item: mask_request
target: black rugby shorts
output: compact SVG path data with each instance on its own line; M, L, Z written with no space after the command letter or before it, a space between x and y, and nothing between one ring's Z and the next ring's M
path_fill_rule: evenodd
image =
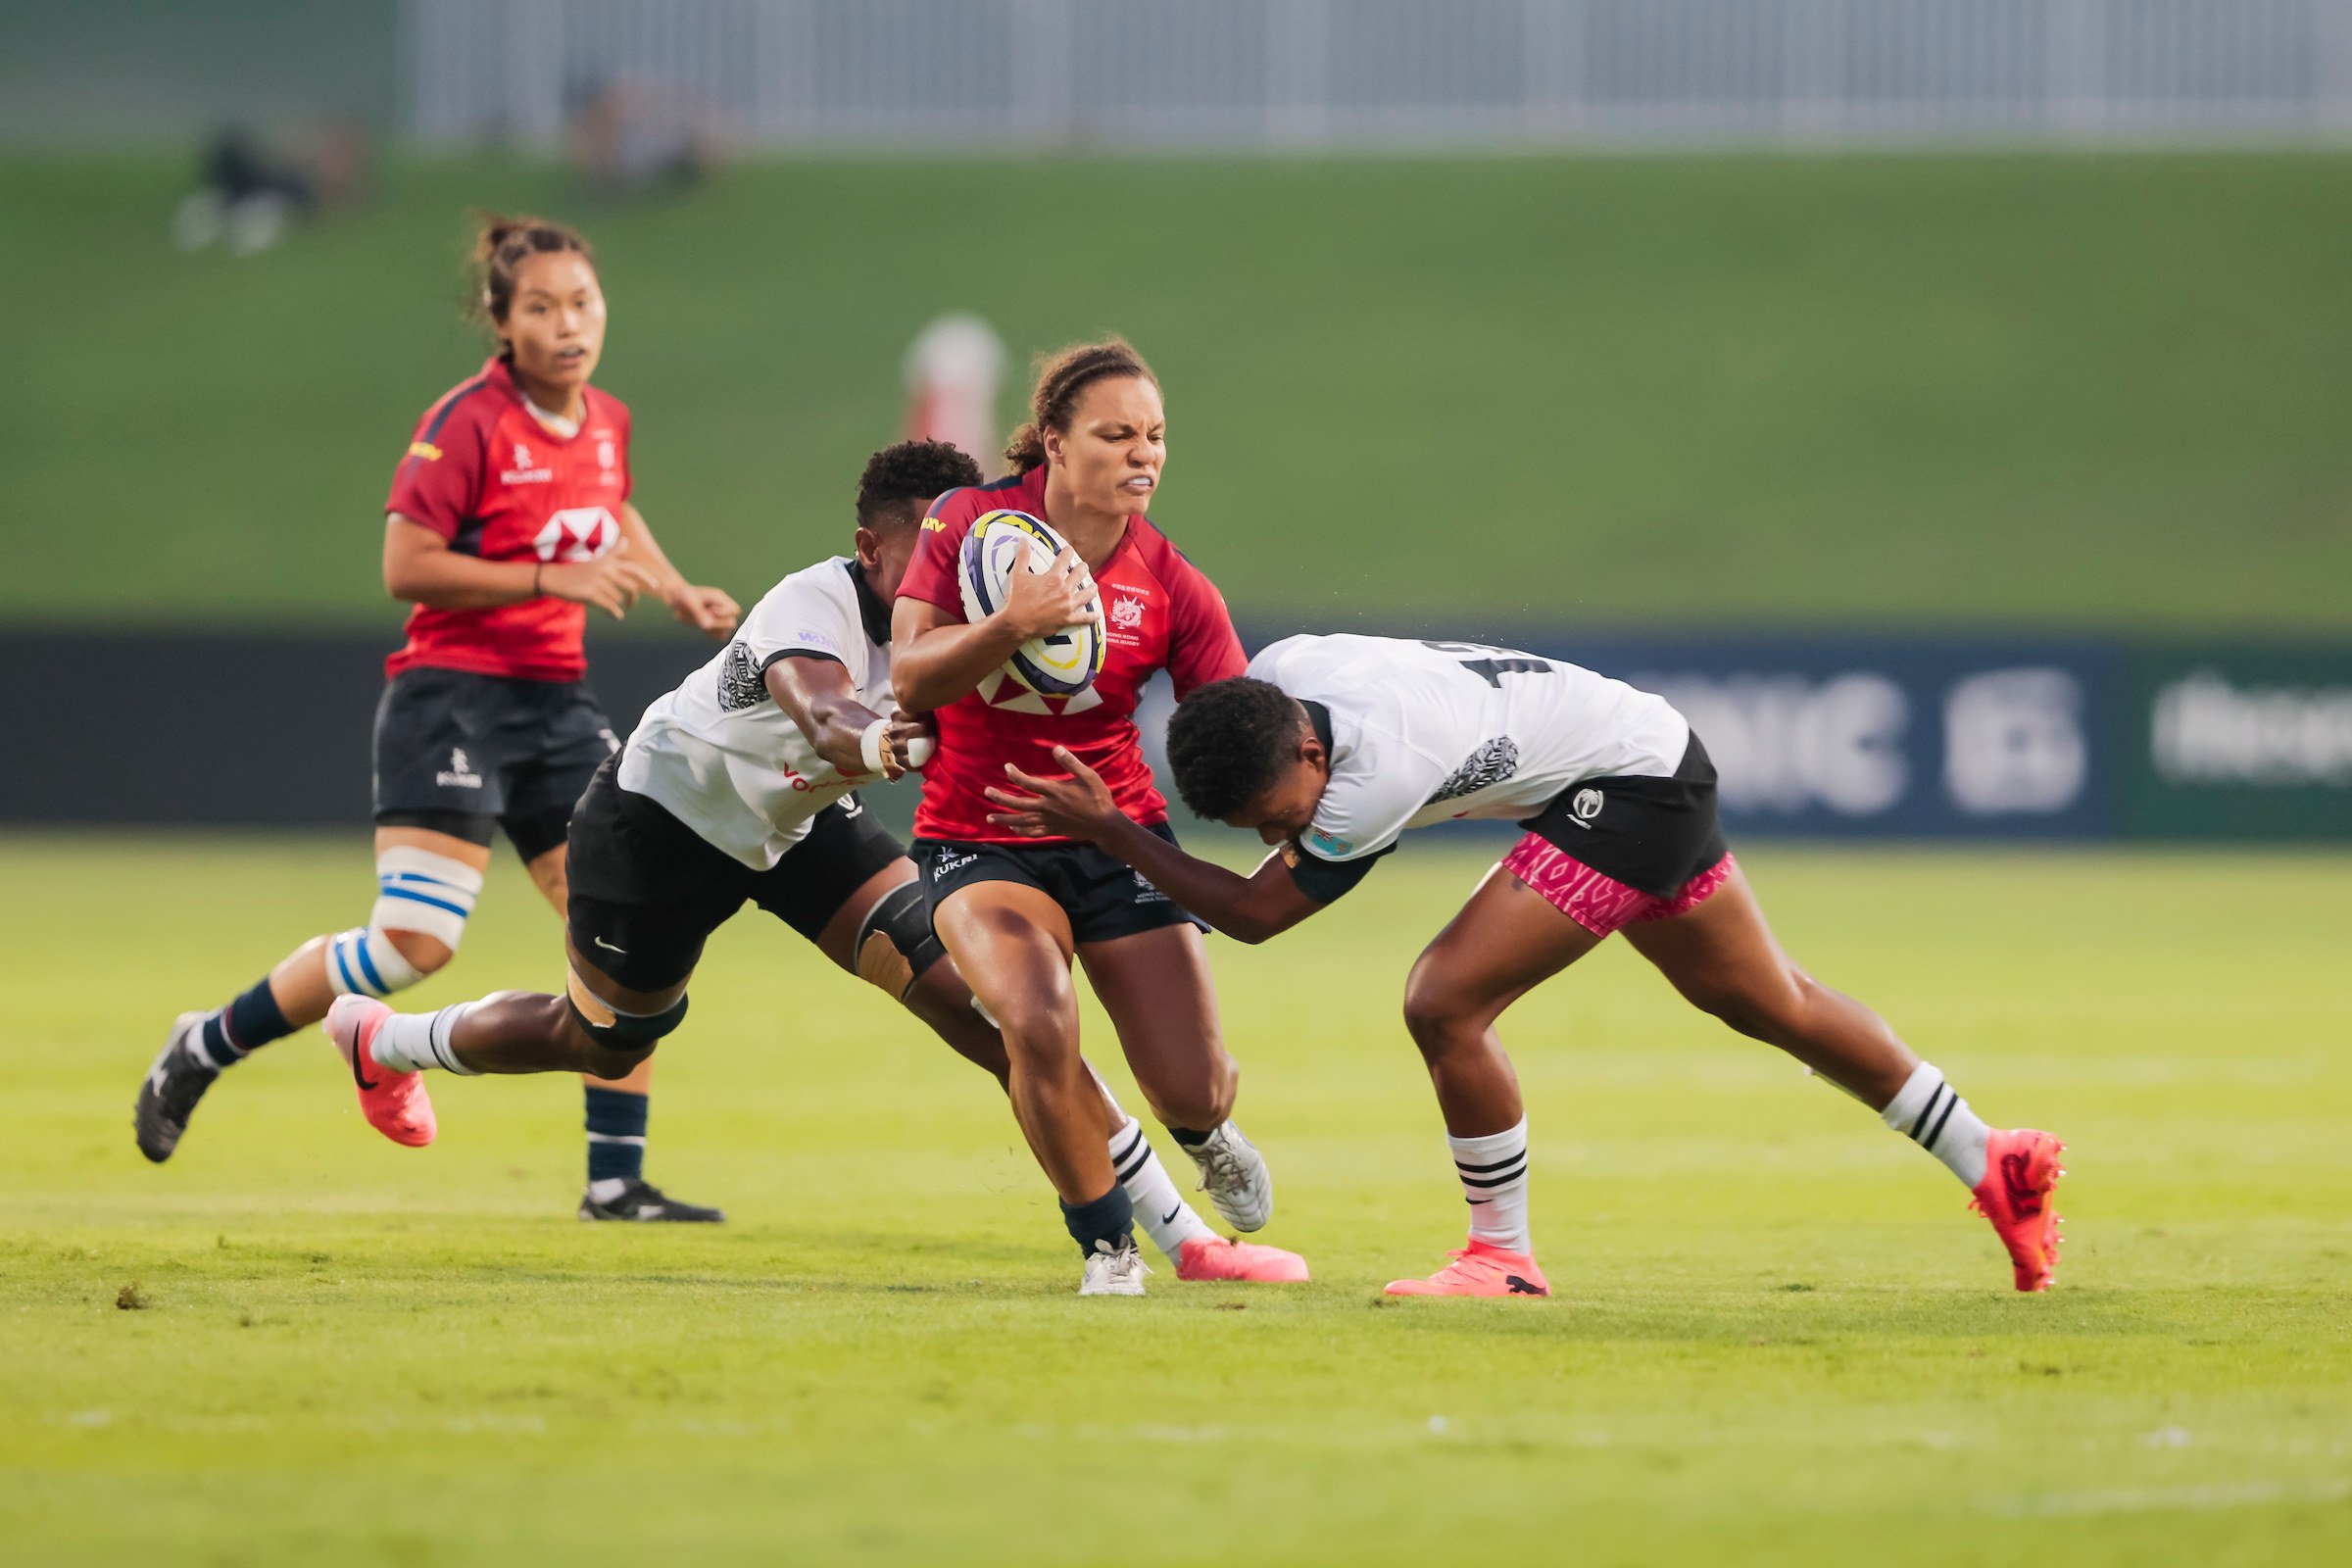
M377 825L422 827L487 846L501 825L525 861L564 844L570 811L598 767L618 750L619 741L586 681L551 682L414 666L391 678L379 699L373 732L373 808Z
M1111 940L1179 924L1190 924L1206 933L1208 926L1180 907L1136 870L1095 845L1079 842L991 842L916 839L911 850L933 907L959 888L986 881L1009 881L1037 888L1057 903L1069 916L1074 940L1081 944ZM1165 822L1147 825L1147 830L1173 844L1178 841Z
M660 804L616 785L614 761L599 767L570 819L567 928L573 946L599 969L629 990L654 993L677 984L693 973L709 935L751 901L812 942L867 879L904 857L904 849L852 793L827 807L811 820L808 833L766 870L757 871L704 840Z

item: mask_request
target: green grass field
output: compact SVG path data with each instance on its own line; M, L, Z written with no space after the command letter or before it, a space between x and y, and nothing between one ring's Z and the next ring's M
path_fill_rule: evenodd
M1818 971L1879 1004L1997 1122L2041 1122L2071 1139L2070 1250L2054 1294L2017 1298L1994 1242L1946 1174L1848 1102L1683 1008L1632 954L1610 947L1508 1020L1535 1123L1537 1233L1557 1299L1382 1304L1383 1280L1435 1266L1462 1221L1424 1080L1394 1015L1404 965L1479 870L1466 849L1408 852L1331 914L1272 947L1214 953L1251 1128L1280 1175L1275 1239L1313 1257L1310 1288L1157 1287L1146 1301L1077 1301L1072 1253L996 1093L879 1000L752 915L715 940L689 1027L663 1048L652 1174L734 1214L718 1231L585 1229L568 1216L578 1181L577 1090L566 1080L437 1082L443 1140L420 1153L376 1139L316 1035L274 1046L216 1090L171 1166L147 1168L129 1144L129 1095L172 1011L220 1000L294 940L350 917L368 885L360 842L19 836L2 839L0 934L14 1013L0 1054L12 1160L0 1221L0 1538L23 1563L1236 1562L2314 1563L2352 1549L2352 1075L2345 856L1753 852L1748 861L1784 939ZM555 926L514 866L501 865L460 961L422 1000L551 980Z
M583 220L601 245L615 317L602 379L636 408L639 498L683 565L747 597L840 536L858 464L899 429L903 349L936 312L979 310L1022 355L1106 329L1132 334L1166 379L1174 455L1156 514L1249 614L1343 623L1359 614L1571 624L2034 624L2068 628L2343 631L2352 560L2352 458L2340 422L2352 384L2352 155L2093 156L750 164L678 200L600 212L560 172L502 163L394 164L381 205L250 260L172 254L164 235L188 172L177 157L0 158L0 296L9 302L0 426L11 499L0 618L392 623L378 584L381 500L415 417L483 353L454 317L465 208L531 205Z

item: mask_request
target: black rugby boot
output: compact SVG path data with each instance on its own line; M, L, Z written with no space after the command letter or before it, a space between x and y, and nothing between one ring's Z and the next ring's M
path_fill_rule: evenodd
M608 1202L599 1202L591 1193L584 1193L577 1216L584 1221L720 1223L725 1220L723 1209L691 1204L669 1198L659 1189L639 1178L629 1178L627 1187Z
M185 1049L192 1034L212 1015L208 1012L189 1012L177 1016L164 1047L141 1083L134 1106L134 1129L138 1149L150 1162L162 1163L172 1156L199 1101L220 1075L220 1070L198 1060Z

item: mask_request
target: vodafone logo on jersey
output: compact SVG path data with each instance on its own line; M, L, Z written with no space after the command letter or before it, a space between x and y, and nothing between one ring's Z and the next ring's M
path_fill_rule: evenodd
M610 552L619 540L617 522L608 509L599 507L565 509L555 513L532 541L539 560L549 563L577 563L595 560Z

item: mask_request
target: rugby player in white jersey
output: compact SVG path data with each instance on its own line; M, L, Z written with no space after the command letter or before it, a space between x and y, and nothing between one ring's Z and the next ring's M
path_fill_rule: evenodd
M337 999L324 1027L351 1069L368 1121L393 1138L430 1114L421 1072L513 1074L563 1071L625 1078L686 1015L688 985L708 936L749 901L782 919L839 965L897 998L959 1053L1006 1083L1010 1069L1004 1047L936 938L915 867L897 841L860 808L857 785L901 777L927 755L928 723L900 714L890 685L890 607L912 557L925 510L940 493L982 481L972 460L944 443L907 442L874 455L859 481L855 556L830 559L785 578L745 617L729 647L648 709L626 745L598 769L569 819L566 995L502 992L426 1013L402 1013L360 994ZM1217 1237L1181 1198L1137 1124L1102 1090L1100 1130L1135 1210L1167 1217L1156 1232L1181 1279L1305 1278L1296 1254ZM1118 1277L1090 1253L1081 1294L1142 1295L1139 1269Z
M1527 1228L1527 1127L1516 1078L1494 1028L1510 1004L1619 931L1689 1000L1741 1033L1777 1046L1867 1104L1940 1160L1968 1187L2010 1253L2018 1291L2045 1290L2056 1265L2059 1140L2039 1130L1993 1130L1869 1007L1820 984L1783 954L1717 825L1714 770L1687 720L1662 699L1572 664L1483 645L1341 635L1290 637L1261 651L1243 677L1200 687L1180 704L1168 729L1169 758L1179 792L1195 813L1253 831L1279 850L1248 877L1193 858L1122 817L1091 773L1064 753L1067 779L1012 774L1010 788L990 790L1004 827L1088 840L1125 860L1184 907L1228 934L1254 944L1289 928L1350 891L1407 829L1462 817L1515 819L1527 832L1416 961L1405 986L1404 1020L1430 1070L1472 1220L1467 1245L1432 1277L1392 1282L1390 1295L1547 1296Z

